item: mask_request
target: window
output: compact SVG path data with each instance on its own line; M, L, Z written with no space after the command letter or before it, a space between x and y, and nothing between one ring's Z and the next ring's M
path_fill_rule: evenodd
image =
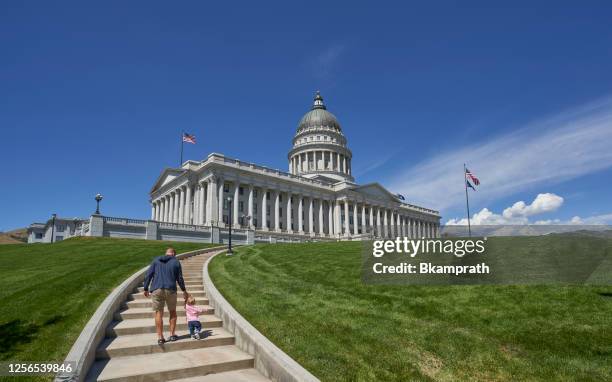
M270 215L270 206L267 206L267 213L265 214Z
M256 228L258 226L258 222L257 218L254 218L253 220L253 224Z
M56 232L64 232L66 229L66 225L60 224L62 225L57 225L56 228Z
M256 214L257 214L258 210L257 208L257 204L255 202L253 205L253 213Z
M228 183L224 183L224 188L223 188L225 193L228 193L229 191L229 185Z
M243 187L239 187L239 195L243 195L244 194L244 190Z
M253 194L256 199L258 195L258 192L255 188L253 191Z
M37 239L41 239L43 238L43 234L41 233L35 233L35 238Z
M282 210L283 212L282 208L279 208L279 217L282 217L283 215Z
M55 242L62 241L64 237L62 236L55 236Z
M282 194L279 194L279 202L282 202L283 201L282 196Z
M223 209L228 209L228 202L225 198L223 201Z
M239 211L242 212L244 211L244 203L245 202L241 201L239 203Z
M270 194L269 190L266 194L266 199L269 200L270 200Z
M228 224L229 224L229 216L227 215L223 215L223 223Z

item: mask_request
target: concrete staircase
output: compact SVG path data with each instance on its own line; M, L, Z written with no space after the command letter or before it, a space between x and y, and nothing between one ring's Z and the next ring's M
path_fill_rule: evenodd
M87 375L87 381L165 381L174 380L183 382L244 381L260 382L270 381L254 369L254 357L244 352L234 345L235 339L233 335L224 329L222 321L214 315L214 310L210 307L203 288L202 273L203 265L211 253L191 257L181 261L187 291L195 297L198 305L207 311L200 316L203 330L212 330L212 335L198 341L190 338L185 317L182 294L179 289L177 313L178 315L177 328L178 341L158 345L155 332L154 315L150 298L145 298L142 286L137 288L115 315L115 321L107 328L106 337L97 350L96 361ZM168 319L168 311L164 313L165 338L169 338Z

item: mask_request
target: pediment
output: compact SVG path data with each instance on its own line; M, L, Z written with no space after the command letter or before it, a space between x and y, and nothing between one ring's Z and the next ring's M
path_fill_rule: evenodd
M353 191L362 194L367 197L371 197L377 199L385 200L395 202L399 201L396 195L393 194L379 184L377 183L372 183L354 188Z
M183 173L186 170L178 169L167 168L162 171L161 175L159 176L152 189L151 188L151 193L161 188L165 185L171 182Z

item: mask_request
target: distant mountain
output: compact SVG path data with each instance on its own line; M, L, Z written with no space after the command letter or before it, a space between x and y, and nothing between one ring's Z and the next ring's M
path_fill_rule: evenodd
M27 228L22 228L6 232L0 232L0 244L12 244L27 243Z
M472 236L480 237L509 236L531 236L554 235L578 235L605 238L612 238L612 226L606 225L543 225L472 225L471 230ZM442 227L441 231L443 237L468 237L468 227L457 225L447 225Z

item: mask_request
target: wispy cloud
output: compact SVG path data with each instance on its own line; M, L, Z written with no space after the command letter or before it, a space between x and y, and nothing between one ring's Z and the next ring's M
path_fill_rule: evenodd
M364 175L382 166L388 162L393 156L397 154L398 150L394 150L396 151L389 152L381 156L374 160L367 163L363 166L358 167L353 170L353 176L358 177Z
M463 163L467 163L471 171L478 175L481 181L479 196L487 203L499 198L537 186L560 182L608 168L612 166L612 99L607 99L542 121L534 122L510 134L500 136L494 139L453 150L425 161L400 173L388 182L390 189L397 190L408 197L411 202L441 210L462 205L464 201L463 176Z
M315 77L321 79L329 79L333 74L339 60L346 49L345 45L341 44L335 44L327 47L316 55L311 61L310 59L309 67Z

